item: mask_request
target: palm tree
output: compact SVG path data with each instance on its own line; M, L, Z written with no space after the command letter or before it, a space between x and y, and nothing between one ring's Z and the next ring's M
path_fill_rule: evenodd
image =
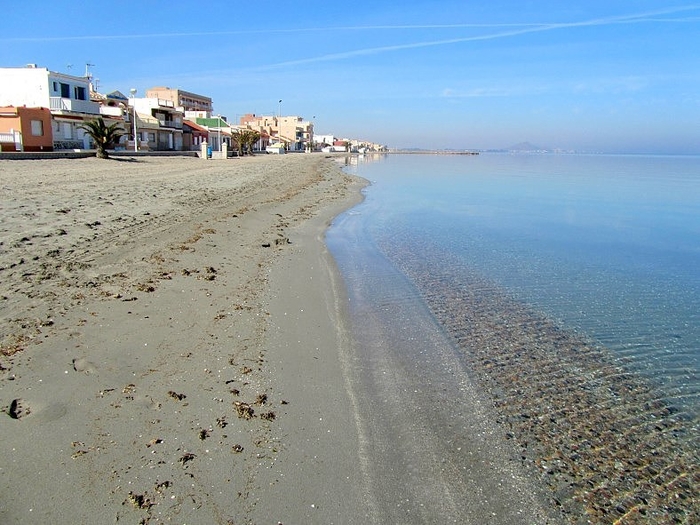
M117 142L119 138L125 134L119 123L114 123L107 126L101 116L93 120L85 122L86 123L78 128L83 129L92 139L97 150L96 155L97 158L108 159L107 148Z
M241 130L235 130L237 131L232 131L231 136L232 146L238 151L238 155L241 156L243 155L243 139Z
M260 132L253 130L247 129L242 131L242 141L245 149L249 154L253 155L253 148L255 144L260 138Z

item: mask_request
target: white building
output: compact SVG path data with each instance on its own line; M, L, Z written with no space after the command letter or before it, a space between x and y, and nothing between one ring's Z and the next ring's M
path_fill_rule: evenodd
M183 149L183 114L172 101L157 98L148 97L144 98L129 98L129 105L136 110L136 128L140 150L159 150L163 151L174 150L179 151ZM133 123L132 121L130 132L129 148L133 148Z
M321 146L323 144L329 145L333 145L336 140L335 136L333 135L327 135L315 134L313 138L314 142L317 146Z
M86 121L100 116L100 105L90 100L90 83L88 77L80 77L54 72L34 64L30 64L25 67L11 68L0 68L0 106L20 106L49 108L52 114L53 122L54 149L86 149L90 147L89 139L79 127Z

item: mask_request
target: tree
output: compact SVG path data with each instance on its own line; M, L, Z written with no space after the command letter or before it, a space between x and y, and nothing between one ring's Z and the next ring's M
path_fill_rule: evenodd
M248 130L248 132L246 135L246 142L248 150L251 155L253 154L253 149L255 144L260 140L261 134L259 131L252 130Z
M253 130L249 129L245 129L240 131L243 150L249 154L253 155L253 149L255 144L260 138L260 132Z
M119 123L114 123L107 126L101 116L93 120L89 121L78 127L85 131L92 139L97 150L96 155L97 158L108 159L107 148L118 142L119 138L125 134Z
M232 133L232 140L235 144L240 156L247 154L253 155L253 148L255 144L260 138L260 132L249 129L240 129Z
M243 141L242 130L233 131L231 135L232 145L238 151L238 155L241 156L243 155Z

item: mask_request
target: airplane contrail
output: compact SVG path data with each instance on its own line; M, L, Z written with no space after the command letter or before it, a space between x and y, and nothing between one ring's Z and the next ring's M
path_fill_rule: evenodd
M490 40L515 36L525 34L571 28L622 24L658 21L669 21L669 19L652 19L648 17L699 9L700 6L685 6L685 7L661 10L637 14L593 19L584 21L557 23L547 23L537 24L513 30L474 36L456 38L368 48L329 54L268 65L264 68L275 68L300 65L319 62L324 62L402 50L446 45L476 41ZM683 19L675 19L672 21L685 20Z
M700 5L690 5L636 14L596 19L579 22L551 23L501 23L497 24L481 23L447 24L339 26L331 27L287 28L256 30L157 33L102 35L81 35L46 37L20 37L0 38L0 41L21 42L42 42L133 39L229 36L251 34L290 33L339 31L366 31L389 30L482 28L499 28L518 27L522 29L478 37L470 37L425 43L409 44L403 46L389 46L378 48L379 52L408 48L489 39L541 31L572 27L644 22L680 22L697 21L697 18L675 19L652 19L648 17L700 9Z

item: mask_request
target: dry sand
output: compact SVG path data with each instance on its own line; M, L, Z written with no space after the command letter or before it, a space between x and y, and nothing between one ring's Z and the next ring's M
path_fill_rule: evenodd
M343 174L334 162L317 155L290 155L211 161L189 158L167 158L0 161L1 221L0 264L2 312L0 370L0 523L216 523L285 522L285 514L341 517L363 498L358 466L351 460L357 449L349 401L333 385L342 379L341 363L333 353L343 341L330 260L320 240L330 219L359 199L362 182ZM280 385L266 363L268 350L304 337L318 355L285 359L290 369L274 369L290 377ZM281 484L278 463L313 476L298 492L277 503L265 498L269 488ZM331 425L351 452L338 454L323 440ZM310 367L319 384L294 384L295 367ZM285 434L278 420L292 412L299 435ZM273 277L276 283L304 283L300 290L276 290L268 283ZM316 465L312 458L325 454L349 463ZM270 308L294 321L270 324ZM301 320L296 293L302 293L308 307ZM339 468L350 473L340 481L332 481ZM320 397L322 402L309 409L306 404Z

